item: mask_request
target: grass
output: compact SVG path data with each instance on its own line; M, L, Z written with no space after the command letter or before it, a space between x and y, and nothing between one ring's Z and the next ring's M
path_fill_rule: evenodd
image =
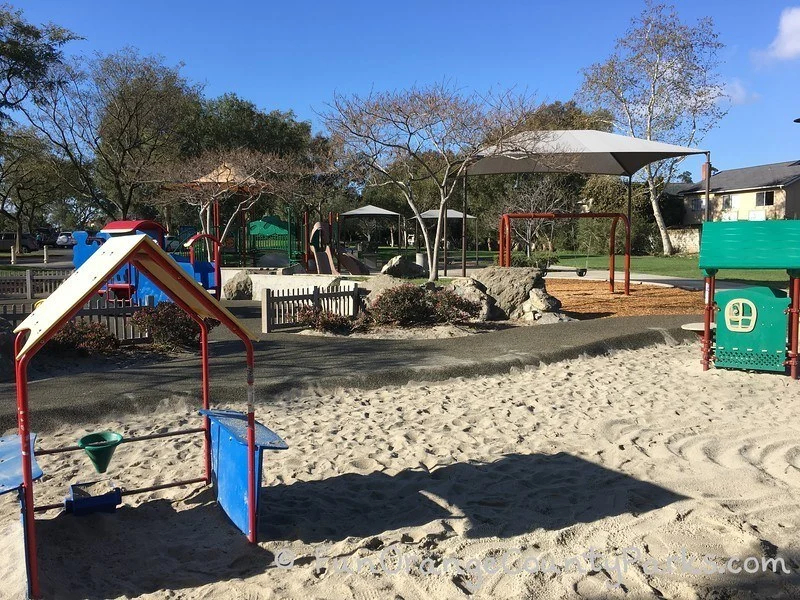
M677 255L675 256L631 256L631 272L695 279L702 279L702 274L698 266L698 255ZM777 282L788 283L788 276L786 272L781 270L747 270L733 269L720 271L717 278L722 280L746 282L751 284L768 285L773 285ZM586 256L573 253L560 253L558 265L566 266L581 267L587 266L591 269L608 269L608 256L588 256L588 262ZM620 270L624 262L624 256L616 255L616 269Z

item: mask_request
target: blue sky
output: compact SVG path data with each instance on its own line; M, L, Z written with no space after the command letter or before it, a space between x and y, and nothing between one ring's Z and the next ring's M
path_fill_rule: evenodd
M184 75L203 84L208 97L232 91L266 109L290 109L319 129L316 116L335 91L346 93L398 88L448 79L463 87L479 90L513 87L532 92L541 100L569 100L581 82L581 69L608 56L616 38L628 28L630 16L642 10L643 0L494 1L406 0L402 2L330 0L285 2L256 0L207 1L203 0L29 0L12 2L33 23L50 21L72 30L87 39L71 44L70 52L110 52L127 45L164 56L169 64L184 62ZM719 70L734 99L727 116L700 146L711 150L714 166L725 169L800 158L800 125L791 122L800 116L800 0L696 0L675 2L685 21L711 14L726 46ZM700 159L692 158L684 164L698 180Z

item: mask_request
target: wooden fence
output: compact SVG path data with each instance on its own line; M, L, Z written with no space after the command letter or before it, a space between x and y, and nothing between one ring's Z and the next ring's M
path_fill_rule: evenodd
M148 331L140 329L132 324L130 319L137 312L148 306L153 306L153 299L150 295L145 305L138 305L130 301L112 300L111 301L101 298L91 300L84 308L80 310L71 321L76 322L82 320L104 324L109 331L119 339L121 344L131 344L149 342L150 338ZM15 327L27 317L33 310L33 303L24 303L20 304L0 304L0 318L6 319Z
M0 298L22 298L30 300L39 297L47 297L74 272L70 269L28 269L24 271L0 270Z
M262 300L262 330L265 334L280 329L299 326L298 318L302 308L311 307L343 316L356 317L360 309L362 292L367 290L360 290L356 284L350 289L344 289L337 286L321 289L318 285L311 288L277 290L265 289Z

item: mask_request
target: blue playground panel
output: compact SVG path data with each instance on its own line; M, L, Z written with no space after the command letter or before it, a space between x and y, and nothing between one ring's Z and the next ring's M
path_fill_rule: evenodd
M248 494L247 415L241 412L224 410L201 410L200 414L208 417L211 422L211 450L212 478L218 502L231 520L244 534L248 535ZM277 434L256 421L255 428L255 466L256 512L257 518L262 475L262 459L264 450L285 450L289 446Z
M23 485L21 446L19 435L13 435L0 438L0 495L19 489ZM30 446L32 461L32 475L34 480L42 477L43 473L41 469L37 463L33 454L33 449L36 437L36 433L30 433Z
M170 300L168 296L135 268L130 268L126 265L119 270L113 277L111 283L132 285L134 289L132 298L140 304L144 304L148 296L152 296L155 304ZM177 254L170 254L172 259L195 280L208 290L216 287L214 262L206 261L196 261L194 267L189 261L188 257ZM88 233L84 231L77 231L72 234L76 242L73 248L73 263L76 269L85 263L88 259L101 246L98 241L88 242ZM93 238L105 240L111 237L108 233L99 232Z
M30 584L31 578L30 565L28 561L28 532L25 526L24 516L26 511L25 496L22 489L23 481L21 448L20 437L15 435L0 438L0 495L13 491L18 491L18 497L20 502L24 549L24 554L28 585L28 595L31 594ZM37 480L44 474L36 461L33 453L36 434L32 432L29 436L32 465L32 479Z

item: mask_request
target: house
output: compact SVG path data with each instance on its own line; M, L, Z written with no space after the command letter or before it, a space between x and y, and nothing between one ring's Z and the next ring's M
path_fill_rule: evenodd
M712 175L710 186L710 220L743 220L796 219L800 218L800 161L788 161L779 163L720 171ZM685 186L672 192L682 197L685 205L684 226L696 225L704 221L705 207L705 180Z

